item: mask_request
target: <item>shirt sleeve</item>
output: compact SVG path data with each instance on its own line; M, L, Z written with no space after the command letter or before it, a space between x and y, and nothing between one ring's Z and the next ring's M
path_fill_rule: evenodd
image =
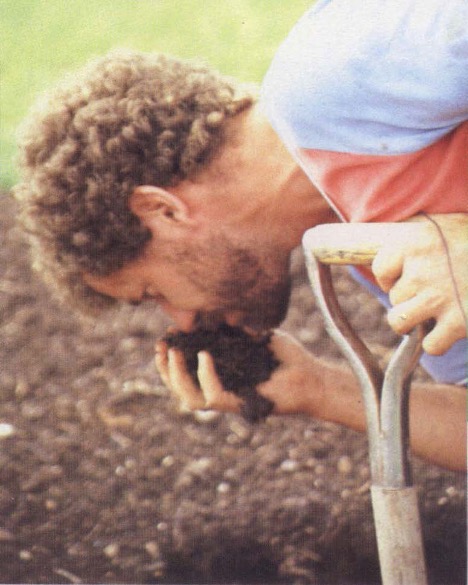
M468 117L468 3L463 0L387 0L322 0L304 15L278 50L263 83L261 101L270 121L285 141L301 148L370 155L388 155L414 152L435 142L453 130Z

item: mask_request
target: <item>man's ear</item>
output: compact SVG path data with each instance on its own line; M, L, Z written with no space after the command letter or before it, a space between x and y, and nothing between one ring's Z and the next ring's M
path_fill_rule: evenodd
M142 223L149 228L156 222L160 224L162 222L172 225L186 223L190 221L190 217L188 208L184 201L179 197L159 187L147 185L143 185L135 188L130 197L129 202L130 210L139 217Z

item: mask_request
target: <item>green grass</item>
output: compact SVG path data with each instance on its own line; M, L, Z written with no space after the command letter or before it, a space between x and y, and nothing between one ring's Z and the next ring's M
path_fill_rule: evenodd
M79 67L89 59L116 47L124 47L146 51L160 51L187 58L200 57L224 73L246 81L259 82L265 72L277 46L297 19L311 3L311 0L0 0L0 187L9 188L17 178L13 160L15 149L15 129L38 94L45 90L66 72Z

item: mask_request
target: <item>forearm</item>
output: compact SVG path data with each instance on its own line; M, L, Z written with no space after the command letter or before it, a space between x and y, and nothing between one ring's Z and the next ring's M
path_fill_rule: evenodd
M426 384L414 383L410 393L410 440L412 452L433 463L454 470L466 470L466 392L464 387L431 383ZM366 431L366 415L361 390L355 377L348 368L334 364L322 362L320 374L320 396L320 402L310 400L309 407L305 409L309 415L324 420L340 424L361 432Z
M357 380L349 368L340 364L327 362L312 355L296 340L286 333L276 330L270 345L281 365L268 381L258 385L257 390L264 396L272 400L277 414L306 414L314 418L340 424L358 431L366 431L366 419L362 396ZM455 470L466 469L466 424L465 420L466 404L465 390L461 387L435 384L414 384L410 394L410 437L412 450L418 455L436 464ZM239 398L224 389L217 375L212 357L206 352L200 352L198 372L199 388L193 381L186 367L183 354L174 349L168 351L165 343L159 343L156 358L156 365L163 381L177 397L184 407L193 410L206 408L234 412L239 412Z

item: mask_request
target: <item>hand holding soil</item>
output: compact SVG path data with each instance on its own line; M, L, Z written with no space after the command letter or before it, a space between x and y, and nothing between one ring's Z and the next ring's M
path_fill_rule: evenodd
M260 339L255 340L233 328L225 327L223 332L200 332L189 334L171 333L157 344L156 365L163 381L177 397L183 407L189 410L210 409L240 412L250 421L260 420L272 412L284 414L303 413L313 414L320 399L319 384L313 384L316 360L290 335L278 330Z

